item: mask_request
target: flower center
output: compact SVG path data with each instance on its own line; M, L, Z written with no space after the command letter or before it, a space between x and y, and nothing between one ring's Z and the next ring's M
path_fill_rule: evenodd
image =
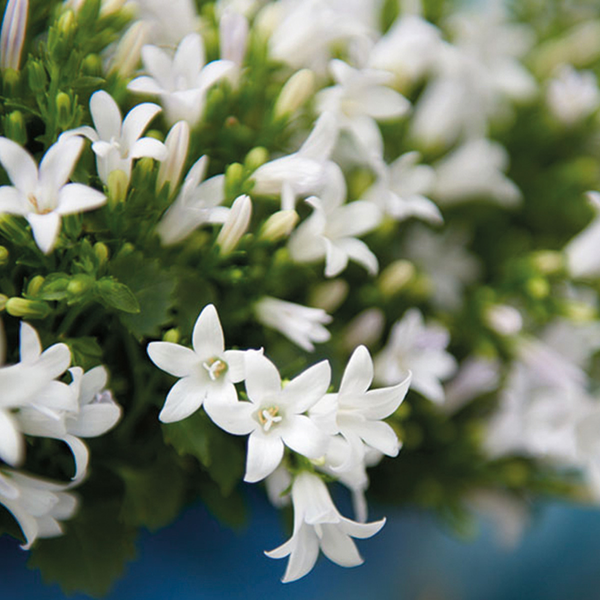
M273 425L282 421L282 417L279 413L279 407L275 406L270 407L261 409L258 413L258 421L262 426L264 431L267 432L270 430Z
M221 360L217 357L213 357L207 361L202 363L203 366L207 371L211 381L215 381L223 376L228 370L228 366L226 362Z
M27 197L28 200L34 208L36 213L39 214L47 214L53 211L49 208L41 209L40 208L37 197L32 193L30 193Z

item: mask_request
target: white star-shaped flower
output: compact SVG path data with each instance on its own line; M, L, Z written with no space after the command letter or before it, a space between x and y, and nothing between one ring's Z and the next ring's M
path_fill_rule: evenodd
M0 137L0 161L14 186L0 186L0 212L24 216L31 226L36 244L46 255L53 250L59 233L62 216L97 208L106 202L105 194L79 183L67 183L83 148L83 139L76 137L60 140L49 148L38 167L30 154L19 145L8 138Z
M207 413L212 417L212 407L224 403L237 402L237 394L234 384L244 380L244 351L225 350L223 332L215 306L209 303L201 312L195 324L192 335L193 350L171 342L152 342L148 345L147 352L154 364L164 371L181 379L171 388L159 417L162 422L167 423L178 421L188 417L203 405Z
M303 414L324 396L330 383L330 366L326 360L311 367L282 387L282 382L278 371L274 364L259 352L248 352L246 356L246 390L250 402L224 403L215 406L209 415L219 427L234 435L249 435L245 481L253 483L262 480L273 472L281 462L285 446L300 454L313 459L321 458L327 450L329 436L318 429L309 417Z

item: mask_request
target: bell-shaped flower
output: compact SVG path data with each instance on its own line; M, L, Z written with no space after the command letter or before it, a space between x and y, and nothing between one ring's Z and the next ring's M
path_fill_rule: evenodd
M78 137L60 140L49 148L38 167L30 154L19 145L8 138L0 137L0 161L14 186L0 186L0 212L24 216L31 226L36 244L46 254L50 253L54 247L59 233L62 216L97 208L106 202L106 197L98 191L79 183L67 183L83 148L83 140Z
M12 69L18 72L20 65L20 60L25 38L28 14L29 0L8 0L5 11L0 34L0 70Z
M319 117L311 133L298 151L289 155L275 159L262 165L253 173L252 177L255 183L253 190L253 194L276 195L281 195L282 209L287 210L294 209L297 195L306 195L318 192L326 182L327 175L326 168L329 157L337 140L337 123L334 115L326 112Z
M20 473L12 470L7 469L0 471L0 504L4 505L13 515L21 528L26 541L22 548L28 550L37 538L49 538L63 535L61 521L70 519L76 511L78 502L74 495L66 491L70 486L58 484Z
M83 135L92 141L92 149L96 155L98 174L104 184L108 186L109 176L112 172L119 170L125 173L128 182L130 178L133 160L142 157L149 157L160 161L167 158L167 150L163 143L153 138L145 137L140 137L150 122L162 110L158 105L150 103L142 103L133 108L123 120L118 105L108 93L102 90L94 93L90 100L90 111L96 129L86 126L65 132L64 136Z
M197 228L204 224L224 223L229 213L229 208L220 206L224 199L225 193L224 189L225 183L225 175L218 175L204 181L205 176L208 165L208 156L202 156L192 167L186 177L178 195L157 226L156 230L161 239L162 245L171 245L183 240Z
M334 505L326 485L319 476L304 471L295 477L291 492L294 511L294 525L292 537L280 547L265 553L271 558L282 558L289 556L288 564L282 582L295 581L310 572L316 562L320 549L332 562L345 567L359 566L363 561L352 538L364 539L374 536L385 524L385 519L370 523L358 523L342 516Z
M181 41L173 58L157 46L147 45L142 48L142 57L145 69L149 75L139 77L130 82L128 87L130 91L159 97L164 108L167 121L172 125L177 121L184 120L193 128L202 118L207 91L221 79L229 75L236 65L232 62L227 60L218 60L205 64L205 54L203 41L198 33L190 33Z
M332 318L322 309L305 306L266 296L254 305L255 315L258 321L265 326L275 329L306 351L314 352L314 343L321 343L330 340L330 332L323 326L331 322Z
M413 373L411 387L427 398L440 405L444 400L444 391L441 382L453 375L457 367L456 359L446 351L450 338L448 331L440 325L425 325L421 313L416 309L409 309L401 320L395 323L391 331L388 343L375 359L375 368L376 380L386 385L396 385L405 380L409 372Z
M364 235L377 227L381 220L381 212L377 206L371 202L359 200L346 204L346 186L342 170L334 163L329 163L327 168L328 180L320 198L313 196L305 201L313 207L313 214L299 226L290 238L288 245L291 258L298 262L314 262L325 258L325 277L335 277L345 269L349 259L356 261L367 269L372 276L378 272L378 260L365 243L357 239L357 236Z
M187 418L204 404L205 411L212 417L211 408L222 403L236 403L237 394L234 384L243 380L245 375L244 360L245 351L225 350L223 332L215 305L209 304L202 311L196 321L192 334L192 349L169 342L152 342L148 345L147 352L154 364L164 371L179 378L169 392L158 418L166 424Z
M330 437L320 430L305 413L325 395L330 382L331 373L328 361L323 361L309 368L282 387L281 377L275 365L261 353L249 351L245 357L246 377L245 385L249 402L243 401L215 404L209 414L216 424L229 433L236 435L249 435L246 468L244 480L253 483L263 479L275 471L283 457L285 447L311 459L317 459L325 455Z
M394 430L382 420L394 413L402 402L409 388L411 377L410 372L400 384L389 387L369 390L373 380L374 371L371 356L365 346L359 346L353 353L345 369L338 393L327 394L308 413L323 430L334 434L339 432L347 443L347 450L345 458L340 464L334 466L334 470L346 471L363 464L366 448L370 447L388 456L396 456L400 448L400 444Z

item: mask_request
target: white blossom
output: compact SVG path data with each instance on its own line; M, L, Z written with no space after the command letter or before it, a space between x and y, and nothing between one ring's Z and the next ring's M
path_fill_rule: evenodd
M221 254L225 255L234 250L242 237L248 230L252 213L252 203L249 195L242 195L235 199L219 233L215 243L219 248Z
M62 216L97 208L106 202L106 197L98 191L79 183L67 183L83 148L83 139L76 137L60 140L49 148L38 167L30 154L15 142L7 138L0 137L0 161L14 186L0 186L0 212L25 216L31 226L36 244L46 255L53 250L59 233Z
M173 195L174 191L178 188L183 168L186 161L189 147L190 131L189 125L184 121L178 121L170 130L165 140L164 145L167 151L167 157L161 162L158 173L156 187L158 193L167 182L169 185L169 196Z
M5 11L0 34L0 70L3 71L7 69L19 70L22 50L25 38L28 14L29 0L8 0Z
M595 74L591 71L578 71L569 65L563 65L558 71L556 76L548 84L546 99L549 108L552 114L565 125L569 126L581 121L593 113L600 105L600 91Z

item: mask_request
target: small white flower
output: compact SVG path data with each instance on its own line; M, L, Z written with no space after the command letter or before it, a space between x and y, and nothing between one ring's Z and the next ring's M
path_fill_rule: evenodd
M209 303L201 312L195 324L192 335L193 350L171 342L152 342L148 345L147 352L154 364L164 371L180 379L171 389L167 396L165 404L158 418L166 424L187 418L204 404L205 411L212 417L211 408L222 403L236 403L237 394L234 384L244 380L244 351L225 350L223 332L215 306Z
M558 71L557 76L549 82L546 97L548 106L553 115L564 124L569 126L581 121L593 113L600 105L600 92L595 74L591 71L576 71L571 65L563 65Z
M330 340L330 332L323 326L333 319L324 310L305 306L270 297L263 297L254 307L255 314L258 321L266 326L277 330L293 342L305 350L313 352L314 348L314 342L319 343Z
M142 157L150 157L160 161L167 158L167 150L163 143L153 138L145 137L140 137L150 122L162 109L158 105L150 103L142 103L133 108L123 120L118 105L108 93L102 90L94 93L90 100L90 111L96 129L86 126L65 132L64 136L83 135L92 141L92 149L96 155L98 174L104 184L108 185L110 174L117 170L123 171L129 182L133 160Z
M374 535L385 525L385 519L370 523L359 523L343 517L335 507L325 484L320 477L303 471L295 478L291 492L294 509L294 527L292 537L281 546L265 554L271 558L281 558L290 556L285 574L282 581L287 582L295 581L310 572L316 562L320 549L332 562L345 567L353 567L362 564L363 560L359 554L352 538L366 539Z
M60 140L49 148L38 167L29 153L16 143L8 138L0 137L0 161L14 186L0 186L0 213L4 212L24 216L30 223L36 243L44 253L49 254L54 247L59 233L62 216L97 208L106 202L106 197L98 191L79 183L67 183L83 148L83 139L76 137Z
M261 480L273 473L282 460L285 446L298 453L313 459L321 458L328 448L329 436L319 430L309 417L303 414L323 397L329 385L331 373L329 363L324 361L312 366L282 387L282 382L276 366L259 352L247 352L246 357L246 379L245 384L249 402L222 403L215 406L209 415L219 427L234 435L244 435L249 434L245 481L253 483Z
M167 3L162 0L128 0L135 10L139 19L149 28L150 33L149 37L156 45L175 46L186 36L198 30L199 21L194 0L171 0ZM115 0L119 3L124 0Z
M178 195L157 226L156 230L161 239L162 245L171 245L183 240L201 225L212 223L223 223L226 219L230 209L219 205L224 201L225 190L224 192L225 179L224 175L217 175L203 182L208 165L208 156L202 156L191 168L186 177Z
M405 379L409 372L413 372L411 387L427 398L439 404L444 402L444 390L440 382L452 376L456 369L456 362L453 356L445 350L449 342L449 334L441 325L424 325L421 313L416 309L409 309L401 320L393 326L387 345L375 359L376 380L388 385L396 385Z
M25 38L27 23L29 0L8 0L5 11L0 34L0 70L4 71L7 69L19 70L22 50Z
M338 393L327 394L308 412L323 430L333 434L340 433L347 444L346 456L340 464L333 466L334 470L342 472L363 464L366 448L370 447L388 456L396 456L400 448L400 444L394 430L382 420L394 413L402 402L409 388L411 377L410 372L403 381L391 387L369 390L373 380L373 364L369 352L365 346L359 346L352 354L344 372Z
M313 208L313 214L298 227L289 240L288 247L292 260L299 262L314 262L325 258L325 277L335 277L345 269L349 259L356 261L368 270L371 275L377 274L378 260L365 243L357 239L357 236L364 235L377 227L381 220L381 213L377 206L367 201L357 201L346 204L346 184L340 168L334 162L327 166L328 184L324 189L320 198L313 196L305 201Z
M191 128L198 124L202 116L207 91L221 79L227 76L235 67L233 62L225 60L218 60L205 64L204 46L203 41L199 34L191 33L182 40L173 58L156 46L147 45L142 48L142 57L146 71L151 75L138 77L129 83L128 89L136 93L158 96L165 110L166 119L171 125L180 120L186 120Z
M21 548L28 550L37 538L49 538L58 536L63 533L60 521L71 519L77 508L77 500L74 495L66 491L70 486L53 483L38 478L25 475L16 471L6 469L0 472L0 502L14 515L27 541Z

